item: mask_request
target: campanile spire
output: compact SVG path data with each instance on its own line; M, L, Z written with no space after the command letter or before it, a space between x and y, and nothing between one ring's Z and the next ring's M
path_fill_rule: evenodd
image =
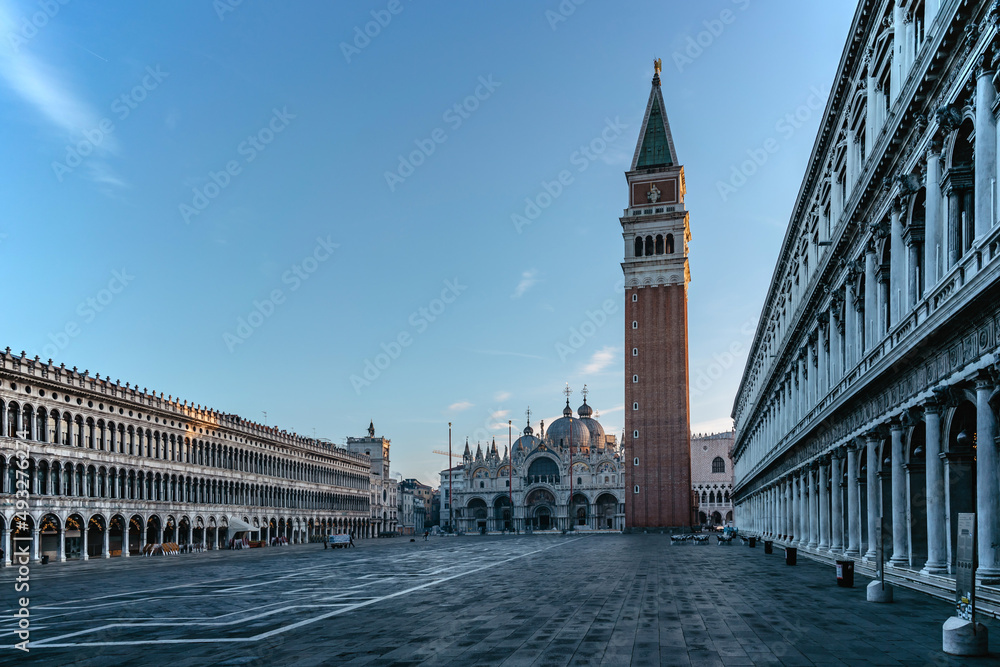
M661 88L661 62L656 59L650 93L630 170L625 174L628 186L628 205L620 219L624 241L625 314L626 476L626 529L688 527L692 521L690 473L690 438L688 381L687 308L689 217L684 205L685 173L678 161Z

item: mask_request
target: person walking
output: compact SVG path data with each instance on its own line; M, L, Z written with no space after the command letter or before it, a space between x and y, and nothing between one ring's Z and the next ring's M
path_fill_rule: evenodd
M424 540L427 541L429 537L429 530L425 530L424 536Z

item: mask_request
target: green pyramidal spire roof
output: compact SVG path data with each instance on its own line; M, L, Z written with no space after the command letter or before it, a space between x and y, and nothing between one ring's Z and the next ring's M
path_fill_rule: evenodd
M666 114L660 82L661 62L658 58L654 63L654 74L650 93L631 169L674 168L678 167L676 150L672 139L669 121Z
M667 139L663 115L660 107L659 100L654 97L646 126L639 153L636 167L641 168L673 164L670 148Z

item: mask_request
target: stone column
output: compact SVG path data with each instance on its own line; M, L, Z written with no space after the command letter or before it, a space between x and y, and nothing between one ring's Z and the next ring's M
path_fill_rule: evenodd
M785 486L786 493L785 504L785 538L789 543L793 542L795 529L795 510L794 506L795 490L795 484L793 475L787 475Z
M996 93L993 81L994 69L991 56L988 52L978 58L976 73L976 110L974 151L975 161L975 237L978 242L991 230L995 218L994 211L995 183L997 176L997 136L996 121L992 111Z
M868 547L864 556L864 560L872 560L876 557L875 542L876 534L879 523L879 518L881 505L880 482L878 476L879 463L877 451L877 446L880 439L875 433L870 433L866 436L867 454L867 494L868 500L867 507Z
M107 524L103 533L103 538L102 557L106 559L106 558L110 558L110 524Z
M819 404L829 391L829 359L827 350L829 343L828 344L827 328L829 320L829 313L823 312L821 317L817 331L817 354L818 360L817 385L818 389L815 399L815 404Z
M820 461L818 472L819 477L818 482L819 528L819 540L818 547L820 551L828 551L830 546L830 495L828 486L829 484L829 466L830 460L828 456L824 456Z
M849 558L860 558L861 537L860 490L858 475L858 449L856 443L852 442L847 445L848 507L848 545L845 555Z
M919 280L917 268L919 261L919 241L915 238L912 235L907 245L908 261L907 288L907 312L912 312L916 305L918 298L918 280Z
M9 538L11 534L8 528L5 525L0 531L0 548L3 552L3 566L11 566L11 561L13 546Z
M863 350L866 352L871 349L878 335L878 329L877 324L879 320L878 313L879 308L877 294L876 263L874 243L868 242L865 257L865 283L864 306L865 310L864 323L864 341ZM858 362L863 355L859 353Z
M890 265L889 288L889 302L891 306L891 311L887 316L892 326L898 323L902 314L905 310L902 304L909 303L904 292L905 280L905 248L902 235L901 211L902 201L897 198L892 202L890 217Z
M88 544L89 530L89 525L85 520L81 530L82 536L82 545L81 560L85 561L89 559L89 548Z
M809 490L808 506L809 512L809 541L807 546L811 549L815 549L819 543L819 507L818 484L818 465L815 461L810 464L806 474Z
M800 469L798 473L798 505L796 509L798 520L798 534L797 545L803 548L807 547L809 542L809 521L808 498L808 469Z
M948 574L947 539L945 512L944 464L941 448L941 405L933 400L924 405L926 432L925 450L926 454L926 467L925 471L928 559L921 572L925 574Z
M903 426L897 419L890 423L891 448L892 519L893 533L893 551L890 560L890 565L897 567L906 566L909 562L908 547L909 517L906 487L906 475L904 467L903 440Z
M977 579L983 584L995 585L1000 583L1000 501L1000 482L997 440L997 419L989 400L997 385L991 372L982 371L976 382L977 409L976 461L977 481L977 520L978 558Z
M59 562L66 562L65 541L65 527L60 524L58 532L58 552L57 557Z
M130 557L129 548L129 539L130 519L125 519L123 531L122 542L122 557Z
M940 163L941 141L937 139L932 139L926 155L926 168L925 237L924 286L925 295L929 293L936 284L940 275L942 254L941 245L941 199L940 176Z
M843 460L842 450L838 449L833 452L831 459L831 515L830 519L831 527L831 541L829 550L831 554L840 554L844 548L843 488L842 484L843 472L842 468Z

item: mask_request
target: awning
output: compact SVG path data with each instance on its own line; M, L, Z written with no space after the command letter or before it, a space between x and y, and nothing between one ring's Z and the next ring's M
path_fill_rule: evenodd
M228 517L228 527L230 536L242 532L259 530L242 520L235 517Z

